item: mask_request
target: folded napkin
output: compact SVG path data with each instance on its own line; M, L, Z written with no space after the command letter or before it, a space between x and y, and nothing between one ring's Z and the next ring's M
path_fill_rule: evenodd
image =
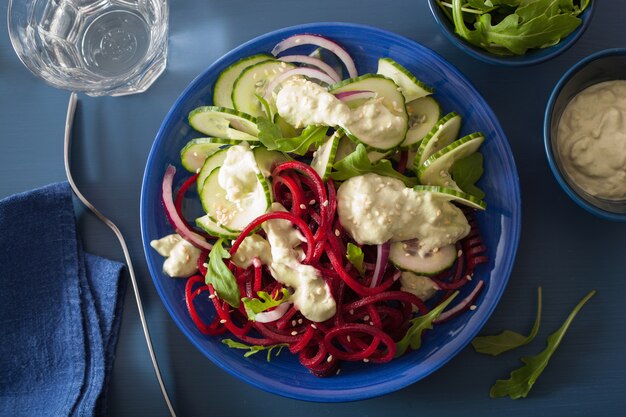
M0 200L0 416L90 416L104 414L106 388L118 335L124 288L123 281L120 277L123 265L84 253L77 235L71 190L68 183L58 183Z

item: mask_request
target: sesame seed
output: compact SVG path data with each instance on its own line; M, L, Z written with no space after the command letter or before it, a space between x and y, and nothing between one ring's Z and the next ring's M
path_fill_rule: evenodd
M470 307L470 311L471 309L472 311L477 309L477 306L475 305L471 305Z
M306 210L306 205L304 204L300 204L300 206L299 207L304 210L305 208Z
M351 337L352 336L348 335L347 334L346 339L348 342L351 342Z
M350 309L349 312L352 316L354 314L354 310L352 309Z
M327 362L331 362L333 360L333 356L331 355L329 355L327 359Z
M293 327L295 327L297 323L296 320L292 320L291 324L292 324Z
M315 199L313 199L309 201L309 205L314 205L316 203Z
M363 318L364 321L368 321L370 318L370 316L369 315L365 315Z
M467 275L466 278L469 282L470 281L472 280L472 277L469 275Z
M374 326L374 324L371 320L369 323L370 326Z
M340 375L339 374L341 370L339 367L336 372L336 375Z
M327 207L329 205L329 201L327 200L325 200L322 204L322 206Z
M341 233L340 233L339 229L335 229L334 234L338 237L339 237Z
M317 329L316 325L314 324L309 325L314 329Z
M227 322L227 320L223 319L219 321L221 322L219 323L223 324Z
M460 257L462 256L463 252L460 248L457 253L457 257L461 258Z
M369 359L368 358L364 358L363 361L364 363L368 363L369 361Z
M297 322L299 323L297 324L302 324L303 323L303 319L301 318L300 319L299 318Z
M210 294L209 297L209 299L214 299L216 297L215 294Z
M203 263L203 267L206 268L208 268L208 263Z
M292 331L291 334L293 336L297 335L299 333L296 331Z

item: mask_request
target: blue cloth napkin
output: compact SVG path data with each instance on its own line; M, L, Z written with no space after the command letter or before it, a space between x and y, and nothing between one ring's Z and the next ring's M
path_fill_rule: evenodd
M104 414L106 390L118 335L125 281L120 278L123 265L84 253L77 235L71 190L68 183L58 183L0 200L0 416L91 416Z

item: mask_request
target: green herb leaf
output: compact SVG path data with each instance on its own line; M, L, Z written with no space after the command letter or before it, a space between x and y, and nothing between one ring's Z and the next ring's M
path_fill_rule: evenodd
M502 353L530 343L536 336L540 326L542 306L542 291L540 286L538 289L538 296L537 313L535 322L529 335L525 336L509 330L506 330L497 335L483 336L479 336L473 339L472 345L477 352L496 356Z
M228 251L223 248L224 239L220 238L215 243L209 255L209 261L205 281L207 285L211 284L215 290L219 298L225 301L230 305L235 308L239 307L241 297L236 280L233 274L222 259L229 259L230 255Z
M267 361L270 362L271 356L272 351L277 348L278 350L275 354L276 358L279 355L283 347L288 346L287 342L268 346L254 345L250 345L232 340L233 339L223 339L222 342L226 345L231 348L247 350L249 351L244 354L244 357L248 357L261 351L267 350Z
M484 171L483 166L483 156L480 152L476 152L467 157L459 160L451 167L451 174L454 181L461 190L482 200L485 196L485 193L474 184L482 177Z
M427 313L426 315L420 316L410 320L410 326L406 333L401 340L396 343L396 352L395 357L398 357L404 354L410 345L412 350L416 350L421 347L423 330L432 329L432 322L436 319L458 294L460 292L456 291L449 298Z
M328 129L326 126L308 126L303 130L299 136L287 138L284 138L280 126L264 118L257 118L257 126L259 130L258 138L265 147L269 150L278 150L284 152L294 153L298 155L305 155L312 145L318 146L323 142L326 137L326 133Z
M347 246L347 250L346 257L352 265L356 268L360 275L364 275L365 269L363 262L364 260L364 254L361 248L355 245L350 242L348 242Z
M373 163L369 159L366 148L363 144L358 144L355 151L349 154L344 158L332 165L336 171L330 174L332 179L339 181L343 181L353 177L367 173L373 173L398 179L404 182L407 187L414 187L418 182L416 178L404 176L394 169L390 161L383 159Z
M254 298L249 298L245 297L241 300L243 303L249 320L255 320L256 314L260 313L288 301L290 293L286 288L282 288L280 292L275 295L277 297L282 294L281 299L275 298L266 292L262 291L258 291L257 294L260 299Z
M547 340L547 347L540 353L534 356L521 358L523 366L511 372L509 380L497 380L490 390L490 396L494 398L508 396L513 399L523 398L527 396L536 381L548 364L552 356L560 344L565 334L578 312L589 299L597 292L593 290L582 299L570 314L562 326L554 333L549 336Z

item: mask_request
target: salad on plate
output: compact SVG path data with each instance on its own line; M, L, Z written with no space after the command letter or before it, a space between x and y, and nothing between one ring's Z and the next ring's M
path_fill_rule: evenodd
M174 232L150 243L165 258L163 272L173 278L186 278L184 303L198 330L209 337L219 336L228 347L247 350L246 356L265 350L268 358L286 348L316 376L338 374L342 361L387 362L421 346L424 330L475 308L474 301L487 283L473 274L488 260L474 212L486 209L483 192L475 185L483 171L480 147L485 138L479 131L459 138L463 116L452 111L443 115L433 89L392 59L380 56L376 73L359 74L348 52L332 40L313 34L297 34L278 43L270 53L245 57L226 68L214 83L212 104L191 110L187 121L200 135L181 148L181 163L190 175L174 193L175 166L168 166L162 184L163 205ZM191 216L185 202L198 198L204 213ZM457 298L459 288L473 286L464 299Z

